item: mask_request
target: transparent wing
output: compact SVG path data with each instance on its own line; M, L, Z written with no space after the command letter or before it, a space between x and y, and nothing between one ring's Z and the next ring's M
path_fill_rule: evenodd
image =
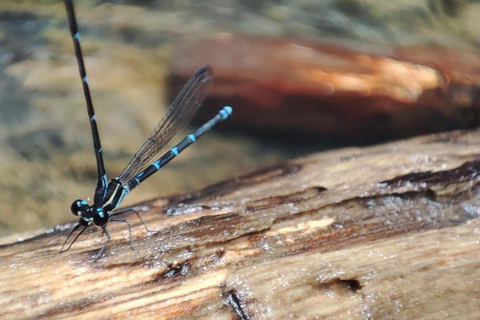
M192 77L187 82L168 109L164 116L151 133L145 142L140 148L123 171L118 177L120 181L128 181L134 177L153 161L159 154L164 152L175 135L188 124L204 100L209 86L212 82L213 78L213 71L210 66L204 65L198 69Z

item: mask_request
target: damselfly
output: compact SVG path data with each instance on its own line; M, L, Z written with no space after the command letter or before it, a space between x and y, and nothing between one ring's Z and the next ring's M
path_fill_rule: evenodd
M106 228L107 222L122 222L128 225L131 240L131 229L129 221L119 217L132 209L115 211L123 200L132 190L173 159L182 151L197 140L207 131L228 117L232 112L231 106L226 106L222 109L211 119L172 148L166 151L171 140L179 131L187 125L202 103L206 94L206 90L213 79L213 73L211 67L205 65L199 68L183 88L168 109L166 113L120 175L108 182L107 176L104 164L101 144L82 53L79 34L72 0L65 0L70 29L83 87L87 110L90 121L97 167L97 183L93 199L93 204L89 204L84 200L75 200L71 206L72 213L79 217L79 222L74 227L63 244L60 252L67 251L84 231L91 225L100 226L108 239L95 257L98 260L111 238ZM63 250L71 235L80 228L81 229L67 249Z

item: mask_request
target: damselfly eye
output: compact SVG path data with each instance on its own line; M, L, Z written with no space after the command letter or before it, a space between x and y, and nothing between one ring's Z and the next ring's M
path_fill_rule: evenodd
M71 212L76 216L78 215L82 208L83 208L87 205L86 201L79 199L78 199L74 201L71 206Z

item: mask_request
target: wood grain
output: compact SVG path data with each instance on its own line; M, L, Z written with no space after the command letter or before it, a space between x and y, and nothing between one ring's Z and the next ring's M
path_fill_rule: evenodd
M351 148L316 154L233 178L192 193L157 199L137 206L150 228L159 231L148 234L134 214L126 215L132 224L133 251L128 243L128 230L124 224L111 223L108 228L112 238L104 256L96 262L92 260L105 240L94 227L73 245L70 251L56 255L71 225L60 226L34 237L0 246L0 307L4 319L123 319L127 318L146 319L480 319L480 227L479 214L480 131L464 132L457 131L365 148Z

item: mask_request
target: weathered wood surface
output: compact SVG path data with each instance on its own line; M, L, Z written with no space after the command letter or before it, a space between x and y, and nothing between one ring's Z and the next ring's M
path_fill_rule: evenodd
M133 244L138 254L129 247L126 225L111 223L108 228L113 237L104 257L95 262L91 260L105 240L98 231L81 237L68 252L55 256L68 232L58 230L21 242L0 246L0 307L3 319L61 318L76 319L327 319L480 319L480 225L479 214L480 131L433 135L366 148L352 148L316 154L226 181L187 195L158 199L144 205L142 215L150 227L160 231L149 235L134 215L129 215L133 231ZM178 215L166 216L163 211Z

